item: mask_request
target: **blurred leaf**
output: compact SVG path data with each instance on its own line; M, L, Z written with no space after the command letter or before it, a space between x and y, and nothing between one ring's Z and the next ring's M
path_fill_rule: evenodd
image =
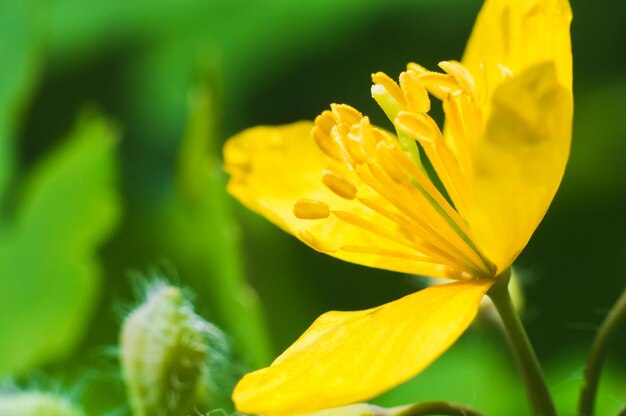
M547 373L552 389L554 399L560 414L568 415L576 413L582 380L583 371L586 360L586 354L579 350L560 351L562 352L547 366ZM603 367L601 380L596 401L596 415L617 415L626 405L626 372L624 367L620 365L609 356ZM620 350L616 349L614 358L622 358Z
M181 239L198 264L202 284L227 332L232 335L248 365L256 367L267 364L270 358L270 347L262 312L256 295L246 282L238 230L233 218L230 200L225 191L225 177L221 170L221 163L215 151L216 112L215 93L207 85L199 83L193 92L190 102L190 113L187 130L180 152L176 188Z
M137 0L130 2L123 0L110 0L106 2L85 2L73 0L57 0L52 3L50 10L47 31L51 57L57 63L65 65L71 62L97 57L109 51L132 44L137 44L194 27L209 25L211 21L247 7L244 3L235 1L187 0L178 1L160 0Z
M518 375L513 357L503 354L502 346L485 337L485 333L478 334L476 328L467 334L439 359L421 374L404 384L399 386L374 401L381 406L395 406L414 402L443 400L463 403L490 415L524 416L529 414L529 409L526 403L522 381Z
M76 129L64 144L37 166L29 180L14 222L0 238L0 331L0 374L17 373L49 360L57 359L67 353L79 340L92 310L99 287L100 270L95 257L95 250L111 232L117 220L119 208L115 187L115 133L103 119L91 116L80 120Z
M0 198L1 198L14 170L15 156L13 151L15 130L21 108L25 103L26 97L35 79L38 67L37 63L38 41L37 33L39 29L35 5L39 2L26 0L22 1L0 1L0 56L2 60L0 67Z
M562 193L568 198L584 200L589 200L590 196L595 200L604 196L618 194L624 190L624 177L626 177L626 166L623 162L623 156L626 152L626 124L623 119L622 112L626 105L626 79L615 82L604 82L582 91L576 95L576 116L574 122L574 138L572 144L572 154L564 181L564 187Z
M51 3L47 33L52 59L58 62L70 62L92 58L117 48L174 35L198 31L218 37L227 36L233 44L228 46L246 46L251 41L257 43L262 39L259 35L278 36L288 43L297 44L299 39L311 38L315 32L320 32L319 21L337 22L344 21L336 29L345 30L346 20L357 22L358 16L387 6L375 1L349 0L339 3L333 0L323 0L295 3L290 0L275 0L251 7L249 2L244 0L214 1L200 0L171 1L167 0L137 0L130 2L123 0L110 0L106 2L88 3L72 0L58 0ZM316 14L325 19L315 19Z
M191 80L198 52L208 46L217 51L225 75L222 80L228 93L224 98L224 105L236 108L239 99L251 90L260 78L274 77L276 68L284 67L297 58L305 57L313 50L323 50L323 46L337 37L344 38L367 16L371 17L389 6L381 2L319 0L314 2L293 2L289 0L274 0L252 8L246 0L210 1L157 2L160 7L151 7L143 13L139 12L141 1L133 2L133 8L127 8L127 2L116 0L102 4L102 13L96 13L91 6L82 12L70 8L62 0L53 11L51 22L52 56L53 60L79 58L98 58L88 54L101 54L103 50L115 48L116 39L124 39L125 43L117 46L122 47L142 41L151 46L134 53L125 74L124 89L128 97L125 102L133 122L140 125L144 134L137 139L149 141L149 149L156 145L166 152L174 147L172 130L183 126L186 108L185 93ZM65 31L75 31L84 24L85 15L94 23L75 36L64 35ZM81 55L78 43L84 43L86 54ZM77 25L71 24L76 18L82 22Z

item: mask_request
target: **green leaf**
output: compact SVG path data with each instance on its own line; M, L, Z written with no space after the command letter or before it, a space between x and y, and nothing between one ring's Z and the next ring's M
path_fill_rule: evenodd
M552 391L555 403L561 415L576 414L576 408L578 403L587 351L574 348L570 349L562 348L558 355L551 360L546 367L546 373L552 387ZM624 387L626 383L626 374L624 366L619 362L623 355L619 348L610 351L602 370L602 376L596 400L596 415L619 415L626 402L626 391Z
M469 405L489 415L521 416L529 414L523 388L514 362L505 351L501 343L496 343L488 337L486 332L475 329L467 333L448 351L420 375L377 398L374 403L383 406L393 406L403 403L434 401L452 401Z
M110 234L118 218L119 206L115 185L115 153L116 135L109 124L100 118L91 116L82 118L67 141L36 167L25 188L21 204L12 224L0 238L0 331L0 374L15 374L47 361L60 358L71 350L80 339L94 305L100 284L100 272L95 251Z
M14 134L21 109L36 78L38 66L38 43L36 1L0 1L0 56L2 60L0 67L0 199L3 195L6 187L13 173L15 164L14 145Z
M212 305L227 332L234 338L247 364L256 367L267 364L271 355L269 339L257 297L245 279L244 262L240 247L239 232L233 217L231 202L225 190L225 178L221 168L221 163L215 151L216 111L214 89L200 83L192 94L191 107L186 136L184 137L179 157L176 188L177 193L176 206L178 211L179 241L184 241L198 263L205 293L210 294Z

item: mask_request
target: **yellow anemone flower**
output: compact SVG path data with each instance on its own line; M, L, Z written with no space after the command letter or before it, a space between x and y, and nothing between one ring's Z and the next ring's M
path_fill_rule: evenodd
M543 217L559 186L569 154L573 108L571 51L569 29L571 14L568 0L486 0L461 62L445 61L440 63L441 72L431 72L411 62L396 82L381 72L373 75L372 95L394 125L396 135L372 125L367 117L348 105L332 105L312 122L300 122L286 126L250 128L230 139L225 146L225 169L232 175L227 190L252 210L257 211L316 250L353 263L400 272L453 279L458 281L431 287L382 306L358 312L329 312L318 318L306 332L268 367L246 375L236 387L233 397L239 412L281 415L311 412L371 398L416 375L445 351L472 322L481 299L499 275L508 270ZM430 95L442 101L447 121L443 132L429 115ZM431 179L436 176L442 185L436 186ZM421 163L427 158L432 170Z

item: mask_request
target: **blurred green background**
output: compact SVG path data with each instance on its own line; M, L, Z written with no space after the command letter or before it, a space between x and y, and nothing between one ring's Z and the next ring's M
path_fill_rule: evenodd
M425 285L418 278L355 266L316 253L232 200L224 191L225 177L220 170L221 146L226 138L249 126L312 119L332 102L348 102L381 123L385 119L369 95L370 73L382 70L394 77L412 60L434 70L439 60L460 58L481 2L465 0L330 1L150 0L91 2L72 0L0 0L0 374L32 387L61 383L93 414L127 414L112 347L116 345L123 310L132 302L138 274L160 273L195 292L197 310L229 332L243 360L251 368L264 364L291 343L317 315L331 309L363 309L396 299ZM626 132L626 56L622 47L626 34L626 2L611 0L573 0L574 22L572 28L576 108L572 154L563 184L548 214L516 264L525 298L523 317L563 414L572 414L586 350L600 321L626 282ZM492 414L522 415L528 412L512 358L487 312L454 347L422 375L378 399L384 405L443 399L462 401ZM626 404L626 332L613 344L599 396L600 414L614 414Z

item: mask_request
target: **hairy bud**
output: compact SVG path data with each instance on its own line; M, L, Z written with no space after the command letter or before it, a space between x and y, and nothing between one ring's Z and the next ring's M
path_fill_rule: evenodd
M191 305L184 297L180 289L162 284L157 284L150 289L144 302L131 313L124 322L121 335L121 357L123 372L133 413L138 416L181 416L190 414L199 395L208 357L209 347L207 341L207 335L212 327L194 312Z
M18 392L14 393L0 393L0 415L5 416L85 416L84 412L67 399L63 397L49 393L41 392Z

